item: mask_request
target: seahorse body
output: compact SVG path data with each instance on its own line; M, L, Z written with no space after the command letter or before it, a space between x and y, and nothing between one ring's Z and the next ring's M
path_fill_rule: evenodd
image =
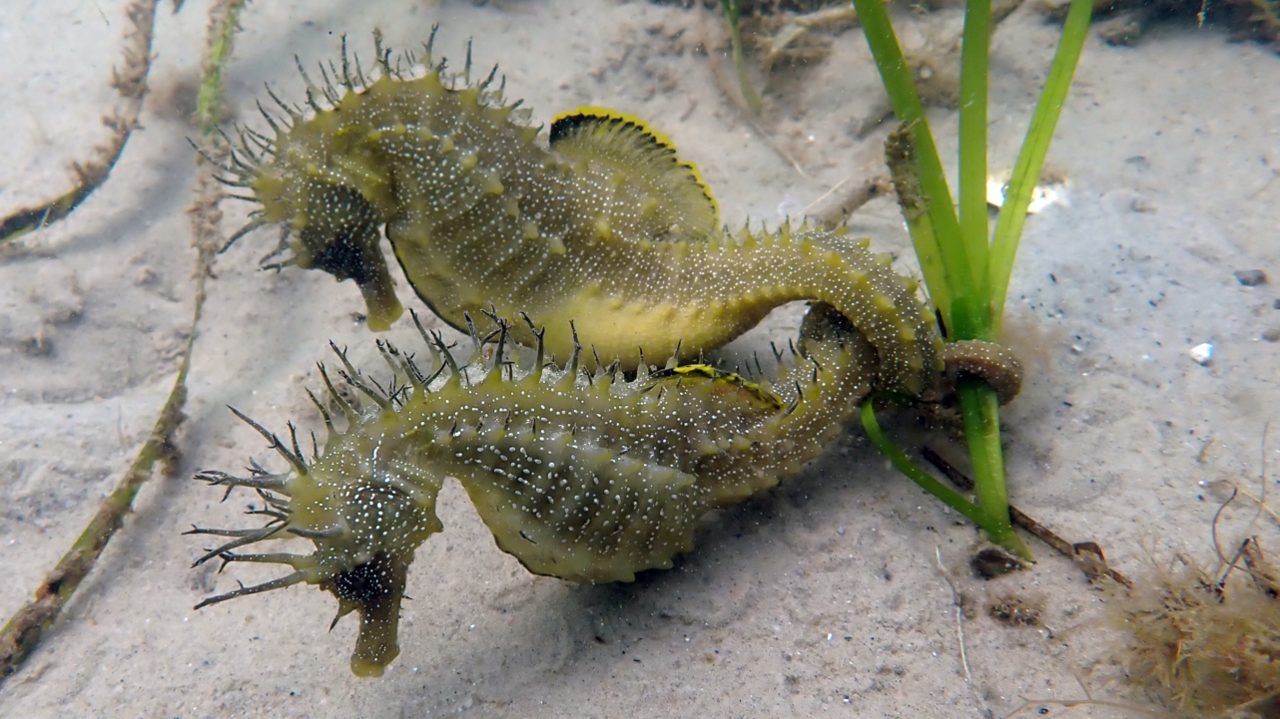
M559 328L573 319L603 357L619 357L627 370L638 366L640 346L653 358L693 358L730 340L757 324L775 307L796 300L818 300L836 307L868 340L880 356L878 387L916 395L932 387L939 374L939 340L932 318L916 297L916 282L891 272L888 256L874 257L863 242L813 227L730 233L720 227L717 206L692 165L677 158L671 142L636 118L587 107L557 118L545 139L489 80L474 85L431 62L429 46L426 64L401 72L380 47L376 80L351 71L345 57L338 84L308 85L308 114L283 105L291 119L284 126L269 117L275 136L245 135L262 150L230 168L262 205L245 231L267 223L283 223L296 264L356 280L366 298L369 327L383 330L402 312L378 244L383 227L410 284L434 312L455 327L489 307L506 316L525 310L537 323ZM547 352L561 362L574 347L564 336L547 338ZM515 327L520 342L533 341L525 327Z
M338 431L321 405L330 433L322 453L312 463L255 424L294 468L289 474L240 477L205 471L196 477L219 485L252 487L266 494L274 520L261 530L192 530L236 538L198 560L265 561L292 566L292 575L206 600L201 605L302 582L316 584L339 598L339 617L354 610L361 614L361 630L350 664L357 675L377 675L398 654L397 621L407 570L417 546L442 528L434 508L445 477L459 479L500 548L516 557L532 572L582 582L631 581L637 571L670 567L673 555L692 550L696 523L707 511L748 498L819 455L870 389L878 354L836 311L816 304L806 317L794 366L780 361L775 381L757 383L702 365L673 366L654 372L643 369L629 382L614 365L589 372L579 365L579 346L565 369L546 365L540 336L534 361L522 372L504 357L509 325L503 322L492 359L458 368L437 334L433 339L439 367L430 376L389 345L380 345L399 374L401 389L377 390L341 357L349 382L375 402L365 408L349 405L328 385L347 420L346 430ZM310 555L234 553L238 546L295 535L311 539L317 548Z

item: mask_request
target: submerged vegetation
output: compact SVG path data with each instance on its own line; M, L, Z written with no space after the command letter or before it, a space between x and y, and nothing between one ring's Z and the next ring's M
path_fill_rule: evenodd
M933 303L937 304L948 341L999 340L1004 302L1028 199L1037 178L1089 26L1089 0L1072 1L1062 43L1007 193L1008 199L992 234L985 205L987 59L991 29L998 15L985 0L973 0L969 9L959 90L961 143L957 212L920 101L918 66L902 54L882 2L856 1L901 126L890 138L888 155L897 194L912 235ZM1280 627L1276 574L1257 539L1244 541L1229 567L1213 572L1186 567L1162 570L1116 605L1116 621L1137 639L1125 665L1132 680L1155 687L1172 704L1199 716L1219 716L1230 708L1274 716L1280 659ZM860 407L862 420L874 441L903 472L985 530L993 541L1025 559L1031 553L1011 528L1032 521L1010 507L1004 480L997 409L1000 391L991 378L970 374L960 377L960 395L977 484L976 501L943 485L898 451L879 428L875 410L903 398L885 392ZM154 466L170 463L177 457L172 435L180 420L186 372L196 334L193 329L176 385L150 440L120 486L64 560L74 562L74 573L60 565L41 586L36 602L13 619L0 637L0 677L17 669L93 565L93 560L120 525L139 486ZM213 133L221 106L221 79L241 2L217 3L226 14L210 35L209 62L199 96L201 133ZM702 364L660 370L652 384L684 391L698 383L747 405L776 398L757 384ZM211 168L205 164L191 219L198 249L196 321L219 231ZM122 138L102 170L83 174L72 204L61 198L10 218L8 238L60 219L100 183L125 146ZM758 45L768 63L821 58L822 47L787 45L804 31L803 23L778 25L770 46ZM1238 0L1208 7L1210 21L1221 7L1237 10L1263 38L1276 39L1276 4L1272 0ZM743 48L754 42L734 35L734 52L744 97L754 92L742 67ZM122 97L140 104L145 85L144 76L119 80ZM751 6L741 0L722 0L735 21ZM855 15L843 5L831 16L847 21ZM214 161L229 162L229 155L210 149ZM511 544L528 551L523 531ZM395 387L380 399L396 403ZM566 339L562 354L578 355ZM799 2L795 9L814 10L816 4ZM336 592L350 610L353 597ZM136 106L125 132L136 124ZM1019 609L1000 608L1016 619ZM205 558L236 559L216 553ZM542 338L530 325L529 336Z
M1007 290L1031 195L1038 179L1087 34L1092 0L1073 0L1059 47L1010 181L994 234L990 230L986 198L987 166L987 114L992 12L991 0L970 0L966 6L960 89L959 212L952 198L924 109L885 8L879 0L853 0L884 84L903 129L889 139L888 162L928 290L951 342L971 340L999 341ZM1001 447L997 391L983 379L960 376L957 386L976 487L976 505L943 487L888 443L876 424L870 406L862 414L869 434L900 470L935 495L982 526L994 542L1028 560L1032 554L1012 530Z
M1233 40L1251 39L1270 44L1280 52L1280 1L1276 0L1159 0L1109 0L1095 4L1100 17L1096 27L1103 39L1112 44L1123 45L1135 44L1151 27L1161 23L1193 24L1197 27L1216 26L1226 29ZM1065 13L1066 3L1061 0L1046 0L1044 7L1049 16Z
M46 631L52 627L123 523L143 485L155 474L173 475L181 455L175 436L185 417L184 409L188 395L187 381L216 248L221 244L219 203L222 195L208 165L203 166L188 213L196 255L193 273L193 316L174 383L147 439L127 471L68 550L35 590L33 600L26 603L0 629L0 682L19 670L25 660L37 649ZM151 64L151 46L156 0L134 0L126 12L133 25L126 37L125 72L116 71L113 85L128 101L125 117L118 114L103 119L115 132L111 147L99 148L99 158L85 167L97 167L87 172L77 165L80 182L73 191L34 210L23 210L0 223L0 244L65 217L107 178L138 121ZM205 137L215 132L223 90L222 72L231 51L239 12L245 0L219 0L211 10L196 125Z
M1121 656L1131 685L1151 691L1168 704L1189 715L1206 719L1269 719L1280 716L1280 569L1268 555L1260 535L1251 534L1265 513L1276 524L1280 518L1266 503L1267 487L1271 482L1266 469L1270 422L1263 428L1260 477L1261 491L1256 497L1232 482L1218 482L1216 489L1230 488L1212 521L1210 534L1218 563L1208 569L1179 554L1175 561L1161 566L1153 557L1150 570L1138 585L1115 591L1107 604L1109 622L1128 636ZM1258 505L1244 533L1250 535L1224 550L1219 541L1221 519L1242 494Z
M1239 717L1275 717L1280 707L1280 585L1276 571L1265 558L1256 537L1242 542L1237 557L1249 557L1247 566L1226 566L1216 572L1206 571L1181 558L1174 566L1156 567L1134 589L1108 603L1110 622L1130 637L1123 652L1123 663L1130 683L1151 690L1170 705L1195 717L1219 717L1235 711Z

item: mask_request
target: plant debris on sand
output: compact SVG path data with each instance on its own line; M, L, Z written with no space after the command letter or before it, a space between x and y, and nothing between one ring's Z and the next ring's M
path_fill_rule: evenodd
M1244 541L1236 557L1245 561L1221 579L1181 560L1181 566L1161 568L1146 582L1111 604L1113 622L1133 636L1123 663L1133 685L1152 690L1171 705L1194 716L1273 717L1280 708L1280 600L1277 593L1276 572L1268 566L1255 539Z

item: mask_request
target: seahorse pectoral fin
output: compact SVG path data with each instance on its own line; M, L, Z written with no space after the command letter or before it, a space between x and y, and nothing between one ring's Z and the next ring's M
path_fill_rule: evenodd
M573 159L597 165L606 174L625 180L632 188L638 209L653 216L646 218L663 231L690 237L706 236L719 228L718 206L695 164L679 158L671 140L637 117L604 108L582 107L554 118L550 131L550 143L552 150Z

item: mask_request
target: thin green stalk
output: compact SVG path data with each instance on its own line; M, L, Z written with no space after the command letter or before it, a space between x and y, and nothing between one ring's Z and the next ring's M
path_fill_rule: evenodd
M1033 117L1012 175L990 248L988 277L993 331L999 337L1008 286L1031 195L1036 185L1088 33L1093 3L1089 0L1072 0L1060 42L1041 97Z
M1073 0L1066 28L1047 86L1021 154L1010 193L990 245L986 200L990 47L992 25L991 0L967 0L962 56L960 102L959 213L953 205L937 150L907 65L882 0L852 0L894 109L905 127L886 142L887 159L928 287L952 339L998 340L1002 309L1025 212L1087 32L1091 0ZM962 378L957 386L975 478L977 501L975 506L930 478L882 436L868 407L863 409L864 424L879 448L909 477L980 525L994 542L1029 560L1030 552L1012 529L999 432L998 398L993 388L977 378Z
M202 133L207 136L213 133L221 123L223 96L223 72L233 50L234 35L238 27L238 18L246 0L220 0L210 12L209 41L205 63L203 80L198 89L196 119Z
M967 0L962 49L962 67L959 96L959 218L961 233L974 276L974 286L979 296L983 296L987 285L987 254L990 229L986 195L987 169L990 35L992 30L991 0ZM987 325L985 316L979 324Z
M879 425L874 412L874 398L870 398L861 405L861 419L865 430L872 441L897 469L914 481L924 489L984 529L989 523L987 515L976 505L954 490L946 486L919 467L885 436Z
M1009 512L1009 505L999 429L999 401L995 390L983 380L963 376L958 379L956 391L960 401L966 438L974 474L977 504L988 521L983 526L992 541L1029 561L1035 561L1029 550L1013 530Z
M974 277L942 166L923 106L916 92L911 71L903 55L882 0L852 0L894 110L899 119L911 129L915 146L920 191L934 231L932 240L912 235L917 257L938 257L942 262L922 264L925 280L936 305L941 306L954 298L972 297L976 290ZM944 312L944 318L950 328L951 318Z
M864 401L860 409L860 416L865 430L872 441L896 468L930 493L983 529L992 542L1029 561L1034 561L1033 555L1011 527L1006 497L1003 512L993 514L984 510L979 495L979 504L974 504L959 493L943 484L917 465L884 435L875 416L874 401L883 398L893 398L883 393ZM981 476L975 456L975 476ZM975 382L974 384L990 389L985 383ZM997 466L999 463L999 452L995 454ZM995 438L996 448L999 443L998 433ZM978 492L982 491L982 484L977 484ZM1003 492L1003 481L999 486Z
M763 101L751 82L746 70L742 43L739 29L741 0L720 0L720 4L727 17L730 33L732 57L743 98L751 112L756 115L760 114L763 108Z

